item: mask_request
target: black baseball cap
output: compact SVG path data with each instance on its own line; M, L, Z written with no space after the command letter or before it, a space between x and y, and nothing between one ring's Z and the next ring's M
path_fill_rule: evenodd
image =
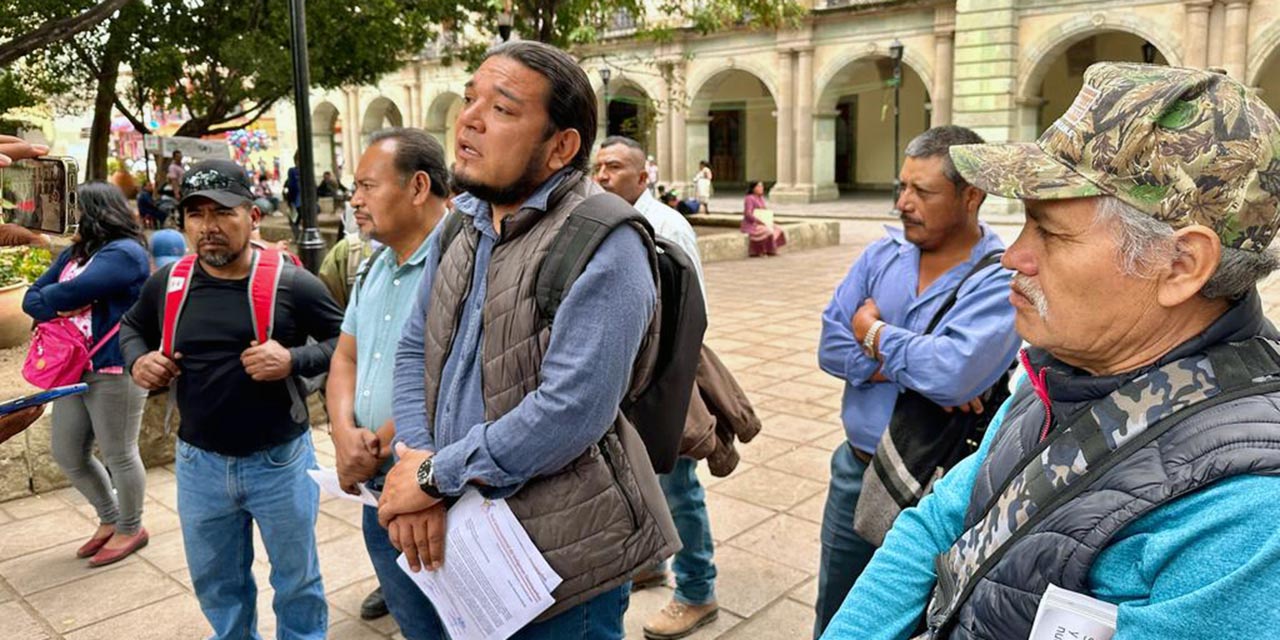
M206 198L226 207L236 207L253 201L251 186L247 173L237 164L229 160L206 160L198 163L185 173L181 185L182 198L180 203L183 207L195 198Z

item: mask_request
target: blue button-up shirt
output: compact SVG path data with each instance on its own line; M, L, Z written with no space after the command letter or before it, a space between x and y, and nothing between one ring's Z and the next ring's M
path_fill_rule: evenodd
M992 385L1011 364L1021 342L1014 329L1014 311L1008 298L1011 273L995 264L965 280L956 303L930 335L924 333L933 316L963 277L987 254L1004 246L991 228L981 224L983 236L974 247L968 260L949 270L918 295L920 250L904 238L901 229L886 227L889 236L870 245L856 261L824 313L818 363L824 371L846 382L842 403L842 419L848 439L856 449L873 452L891 416L901 389L912 389L943 406L954 406L970 401ZM879 349L883 363L866 355L852 332L852 317L867 298L874 299L887 325L881 330ZM868 381L879 368L890 383L873 383Z
M429 260L417 302L404 329L396 355L394 408L398 439L414 448L435 450L434 478L443 494L460 495L468 484L483 485L490 497L509 497L531 478L561 469L602 437L614 419L629 384L632 366L656 303L656 292L645 245L634 229L622 226L605 239L561 303L553 322L550 341L542 363L539 387L510 412L491 422L485 420L482 371L483 315L489 264L500 237L493 227L490 205L465 193L454 200L457 211L468 217L479 233L472 282L442 374L433 431L428 430L424 400L424 326L437 264ZM548 180L522 206L546 211L551 192L566 177L564 171ZM439 252L437 235L429 243Z
M395 252L387 247L374 256L363 277L355 282L340 331L355 338L357 351L356 364L356 388L354 402L354 417L358 426L376 430L392 417L394 359L401 331L412 311L427 261L435 262L431 255L431 235L402 264L398 264Z

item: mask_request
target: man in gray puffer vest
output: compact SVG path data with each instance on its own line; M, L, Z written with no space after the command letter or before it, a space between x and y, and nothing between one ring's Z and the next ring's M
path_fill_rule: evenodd
M1275 329L1263 314L1256 283L1277 268L1277 256L1267 249L1280 225L1280 120L1253 92L1224 75L1197 70L1102 62L1090 68L1074 104L1036 143L952 147L954 163L968 181L992 193L1024 200L1028 221L1002 262L1016 273L1011 287L1018 331L1032 346L1019 357L1028 376L1002 408L977 453L954 468L917 507L902 513L823 638L903 639L925 627L925 638L1027 639L1048 584L1118 605L1117 640L1270 637L1280 625L1280 526L1280 360Z
M398 461L386 478L378 517L412 568L438 568L444 560L443 537L449 500L475 487L490 499L503 497L562 582L553 592L555 604L513 638L623 638L631 574L678 551L679 541L642 441L618 408L624 397L650 375L655 352L656 254L647 230L623 224L607 235L563 295L549 325L538 310L539 270L565 220L589 197L610 198L585 174L596 129L596 100L587 77L572 57L548 45L522 40L493 48L466 86L464 107L457 118L455 181L465 192L455 199L456 217L443 222L429 241L417 305L403 329L396 355L394 401ZM427 609L421 614L438 628L425 637L444 638L436 613Z

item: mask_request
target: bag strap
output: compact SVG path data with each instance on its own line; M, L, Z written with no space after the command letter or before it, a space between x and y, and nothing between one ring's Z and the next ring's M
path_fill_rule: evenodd
M1280 391L1280 345L1262 337L1211 347L1207 352L1181 359L1150 370L1128 382L1075 417L1065 428L1058 429L1023 457L1016 469L983 508L983 516L963 533L948 551L937 557L938 588L929 609L929 625L936 630L948 625L975 587L1017 541L1131 455L1191 417L1213 407L1244 397ZM1123 408L1131 406L1135 397L1154 401L1132 415Z
M118 333L121 324L119 321L88 351L88 357L92 358L101 348L105 346L108 341Z
M438 264L454 240L462 230L464 222L467 216L457 211L447 213L441 225L439 248L436 259Z
M377 247L370 256L361 263L361 266L354 277L352 290L351 299L355 300L365 281L368 273L379 258L388 248L387 244Z
M985 254L965 275L948 296L944 303L933 316L924 333L931 334L942 319L954 306L958 299L959 292L966 281L977 273L990 265L999 263L1004 253L1004 249L997 249Z
M275 305L278 288L283 266L281 252L273 249L265 249L254 252L250 275L248 294L254 333L259 344L263 344L270 339L274 329Z
M550 325L566 293L585 269L599 246L615 229L624 224L631 224L641 231L649 248L651 269L657 282L657 260L652 225L630 204L612 193L600 193L584 199L569 215L551 243L548 253L541 265L536 284L536 302L543 322Z
M164 302L160 352L171 359L175 352L174 344L177 323L186 301L192 275L197 256L192 253L179 259L174 265L169 273Z

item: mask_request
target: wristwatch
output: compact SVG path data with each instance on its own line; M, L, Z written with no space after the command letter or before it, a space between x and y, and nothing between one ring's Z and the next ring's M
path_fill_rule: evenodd
M420 489L429 496L438 500L444 497L437 487L434 477L434 471L433 458L427 458L419 467L417 471L417 481Z

